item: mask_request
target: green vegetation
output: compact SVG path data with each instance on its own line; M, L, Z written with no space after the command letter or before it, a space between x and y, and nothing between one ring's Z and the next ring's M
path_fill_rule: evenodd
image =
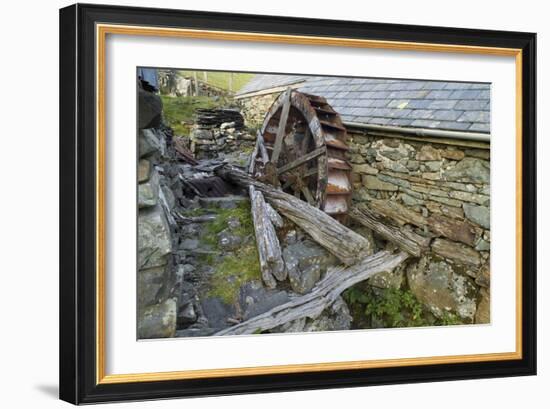
M243 202L233 209L209 208L207 212L216 214L216 219L205 224L201 240L205 244L209 245L213 250L222 254L222 250L218 246L218 234L228 227L228 220L233 219L239 220L240 226L232 229L232 233L243 239L243 244L237 252L223 254L220 260L212 255L205 255L201 261L214 267L214 273L210 282L210 295L218 297L230 304L235 302L240 287L247 282L254 280L259 280L261 276L257 251L249 202Z
M240 226L232 230L234 234L243 238L254 234L250 203L247 201L242 201L235 208L231 209L211 208L206 210L209 213L215 213L217 218L205 224L204 228L205 232L202 237L202 240L207 244L213 246L217 246L217 235L222 231L228 227L228 221L231 219L238 219Z
M254 75L249 73L239 73L221 72L207 71L206 74L207 79L206 82L211 85L220 88L227 90L230 90L231 75L233 75L232 86L231 91L236 92L240 90ZM193 78L195 72L197 73L197 77L200 81L204 81L204 71L179 71L180 74L189 78Z
M440 318L434 317L417 299L409 289L397 289L393 288L383 289L376 289L367 285L357 285L347 290L344 294L344 298L348 302L354 318L371 327L380 326L388 328L407 327L433 326L444 325L456 325L461 323L460 319L455 315L447 312L444 317Z
M254 243L246 245L239 249L238 254L232 253L225 256L220 263L216 265L215 273L210 282L211 286L210 295L219 297L225 302L230 304L235 302L240 287L247 282L260 279L260 270L256 245Z
M176 135L185 136L189 135L194 113L196 109L205 108L213 108L223 106L227 103L224 99L216 99L205 96L198 96L176 97L165 95L160 95L163 103L163 113L165 122L173 129Z

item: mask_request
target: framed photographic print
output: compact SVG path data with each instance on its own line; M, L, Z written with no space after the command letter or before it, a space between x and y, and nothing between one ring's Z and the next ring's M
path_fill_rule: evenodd
M60 348L60 398L76 404L102 402L524 375L536 374L536 329L535 34L141 8L75 5L60 10L60 183L61 187Z

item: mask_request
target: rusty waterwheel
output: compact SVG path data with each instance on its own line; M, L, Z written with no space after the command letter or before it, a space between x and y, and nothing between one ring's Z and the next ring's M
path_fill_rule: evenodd
M258 142L249 169L254 175L288 192L331 215L340 221L345 222L350 205L352 190L351 167L346 160L346 154L348 147L346 143L347 133L340 117L323 97L311 95L288 89L273 104L267 114L258 135Z

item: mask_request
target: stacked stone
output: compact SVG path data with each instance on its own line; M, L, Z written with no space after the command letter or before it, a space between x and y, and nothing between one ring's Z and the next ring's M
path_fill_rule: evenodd
M263 95L247 98L243 98L237 100L242 109L241 109L246 123L253 128L259 128L263 122L266 114L275 100L281 93L271 93Z
M167 219L167 213L163 200L165 196L160 182L162 177L154 165L158 159L166 150L165 138L161 135L161 131L157 129L142 129L139 133L138 198L138 270L137 276L138 338L161 338L174 336L176 324L176 301L168 296L172 287L170 259L172 251L172 239Z
M396 272L402 276L407 275L409 289L437 316L443 317L448 313L455 314L465 322L485 323L489 321L490 231L490 158L489 145L464 148L453 145L437 144L394 138L383 138L366 134L350 134L350 159L354 172L354 202L368 202L369 208L389 222L400 228L409 228L431 239L431 251L404 271Z
M235 122L225 122L214 126L196 125L191 134L191 149L197 159L208 159L217 158L222 154L240 151L246 151L254 148L255 136L242 129L238 129Z

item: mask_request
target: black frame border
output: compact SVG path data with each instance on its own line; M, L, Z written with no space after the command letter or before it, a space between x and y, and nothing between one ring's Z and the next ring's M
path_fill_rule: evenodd
M287 391L497 377L536 375L536 77L536 34L532 33L357 22L145 8L76 4L60 10L60 271L60 399L75 404L182 397ZM96 212L95 177L96 173L95 28L96 23L205 29L211 30L248 32L328 37L511 48L522 49L522 94L522 194L522 283L522 359L518 360L380 368L185 380L107 384L96 384Z

